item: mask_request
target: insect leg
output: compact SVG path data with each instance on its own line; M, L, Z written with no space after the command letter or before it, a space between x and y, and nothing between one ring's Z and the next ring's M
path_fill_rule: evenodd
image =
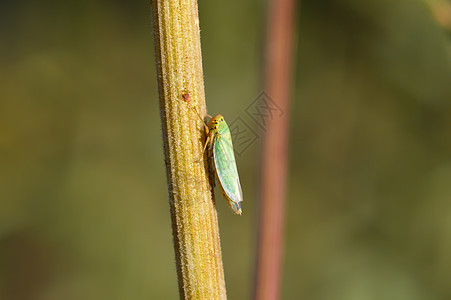
M204 145L202 153L200 157L196 162L200 162L201 161L203 157L208 144L209 144L212 139L212 134L210 132L207 134L207 138ZM207 129L208 131L208 128Z

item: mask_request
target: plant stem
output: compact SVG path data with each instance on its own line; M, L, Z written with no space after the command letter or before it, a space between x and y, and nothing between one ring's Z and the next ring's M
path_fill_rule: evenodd
M255 277L254 298L259 300L264 299L279 299L284 239L284 219L286 180L287 158L289 102L291 86L292 58L294 28L295 0L270 0L268 10L268 25L266 41L265 66L265 90L271 98L284 113L283 117L269 120L266 124L266 133L264 138L262 156L262 169L259 220L259 225L256 272Z
M226 294L220 244L217 214L214 201L208 166L205 160L198 161L203 156L202 149L204 139L201 121L189 107L194 106L203 117L206 113L201 54L199 24L197 2L193 0L152 0L153 25L163 137L169 196L180 297L184 299L226 299ZM182 95L189 93L189 103L186 103L187 97Z

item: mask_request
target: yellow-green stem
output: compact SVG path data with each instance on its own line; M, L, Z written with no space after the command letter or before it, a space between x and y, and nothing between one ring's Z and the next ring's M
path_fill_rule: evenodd
M163 136L169 195L180 295L181 299L226 299L226 294L219 235L218 222L208 167L205 160L199 160L202 156L203 128L200 120L189 107L193 106L197 108L202 116L206 114L201 54L197 0L153 0L152 4L155 46ZM189 93L189 104L186 97L182 96Z

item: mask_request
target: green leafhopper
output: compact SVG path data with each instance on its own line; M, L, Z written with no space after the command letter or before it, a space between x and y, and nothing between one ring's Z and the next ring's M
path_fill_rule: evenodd
M209 156L213 159L216 175L222 194L231 208L235 213L240 215L242 214L241 203L243 200L243 196L236 165L231 134L230 130L223 116L219 114L212 117L206 126L204 122L204 125L207 136L204 147L204 153L207 146L209 147ZM181 97L187 102L189 101L189 94L185 94ZM193 109L199 117L203 121L197 111Z

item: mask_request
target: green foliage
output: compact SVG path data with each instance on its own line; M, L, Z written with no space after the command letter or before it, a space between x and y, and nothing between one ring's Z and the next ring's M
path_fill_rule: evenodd
M154 65L149 3L94 1L54 4L50 1L9 2L1 8L0 81L0 299L173 299L178 296L168 204L166 182ZM435 19L428 6L421 1L308 0L301 3L292 107L290 112L291 134L283 298L316 300L451 299L450 181L451 177L451 50L449 34ZM232 2L205 1L200 4L200 20L206 92L210 112L221 112L230 124L259 95L260 61L263 29L261 1L243 2L238 10ZM257 144L237 159L245 200L244 215L237 219L225 205L218 205L226 280L229 299L246 299L250 292L254 245L255 184L259 174Z

